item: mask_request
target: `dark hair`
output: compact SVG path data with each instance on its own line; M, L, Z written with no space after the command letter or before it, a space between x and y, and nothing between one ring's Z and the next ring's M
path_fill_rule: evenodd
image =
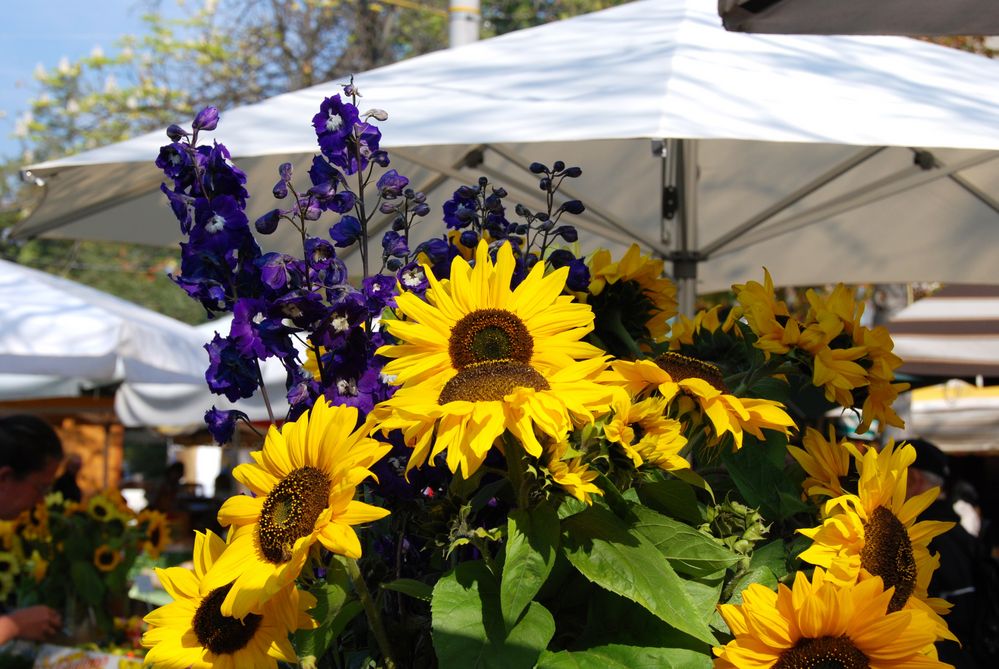
M20 479L45 468L51 459L60 460L63 455L61 440L51 426L43 420L33 415L20 414L0 418L0 467L7 466L12 468L14 476Z

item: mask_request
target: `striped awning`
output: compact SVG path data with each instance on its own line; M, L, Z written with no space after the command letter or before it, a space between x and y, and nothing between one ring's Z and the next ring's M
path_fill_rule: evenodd
M917 376L931 376L951 378L999 377L999 285L950 284L932 296L918 301L896 314L887 325L896 346L894 350L904 361L899 373Z

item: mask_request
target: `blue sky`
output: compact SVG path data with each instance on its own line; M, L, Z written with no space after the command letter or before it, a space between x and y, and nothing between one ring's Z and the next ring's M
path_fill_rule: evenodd
M0 109L3 113L0 123L0 155L11 156L19 153L19 143L11 137L17 117L27 109L28 101L37 91L33 78L35 67L40 63L47 69L54 69L62 57L68 57L71 61L88 54L96 45L110 53L120 35L140 32L144 3L139 0L35 0L31 2L5 3L4 19L0 24Z

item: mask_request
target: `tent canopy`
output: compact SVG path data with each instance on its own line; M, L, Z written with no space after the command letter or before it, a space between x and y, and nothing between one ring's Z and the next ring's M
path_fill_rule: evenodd
M999 285L965 285L953 284L944 287L932 296L919 300L895 314L887 325L896 346L893 351L906 362L898 371L903 374L949 378L973 378L977 376L999 378Z
M991 0L896 0L839 0L832 2L825 0L718 0L718 10L726 29L736 31L779 34L805 34L898 35L999 35L999 4Z
M807 285L841 280L879 282L992 280L999 258L999 155L999 87L985 85L999 78L999 61L905 38L762 36L727 32L721 27L715 0L646 0L404 61L355 76L363 108L387 109L383 143L397 168L438 207L457 186L485 175L511 192L510 201L541 209L535 179L524 169L533 160L581 165L584 175L570 184L564 196L581 198L589 209L577 219L585 251L601 245L619 253L632 242L672 260L675 277L696 273L699 292L716 291L761 275L764 264L782 285ZM40 205L14 234L129 241L165 245L177 242L180 234L158 187L163 179L152 163L166 135L157 132L111 146L28 168L45 193ZM324 96L340 91L332 82L225 112L215 138L228 146L251 182L250 220L276 205L269 193L280 163L291 160L302 177L317 147L310 122ZM265 241L273 248L295 250L297 234L289 227ZM439 235L439 224L426 223L416 235ZM664 218L664 201L680 205Z
M0 260L0 368L2 374L55 376L60 378L77 377L93 381L110 381L127 379L149 383L187 382L202 378L208 360L202 337L191 326L76 282L9 262Z

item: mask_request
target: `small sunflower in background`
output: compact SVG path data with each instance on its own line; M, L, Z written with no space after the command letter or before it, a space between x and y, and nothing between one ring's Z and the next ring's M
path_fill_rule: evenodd
M807 428L800 447L788 446L789 453L808 475L802 483L803 492L809 497L838 497L847 493L843 484L850 472L853 445L845 440L837 440L835 436L835 427L830 425L827 439L820 432L811 427Z
M589 505L593 504L591 494L603 495L603 491L592 482L598 477L599 472L591 469L581 461L581 457L566 457L570 448L567 439L559 442L554 442L546 448L543 460L546 468L553 481L567 493Z
M642 255L638 244L632 244L620 260L613 262L609 251L602 249L595 252L589 261L590 279L586 300L595 313L595 334L611 353L633 357L639 354L638 343L661 340L669 330L667 321L677 313L676 288L672 281L663 277L664 260Z
M816 569L810 581L801 571L796 574L792 589L779 583L777 592L759 584L752 584L744 591L742 605L720 605L719 610L735 638L725 646L715 648L715 669L817 669L823 667L842 669L941 669L951 666L938 661L932 651L936 627L928 615L918 610L892 611L889 603L893 595L891 587L885 592L881 579L873 578L853 586L842 586L828 579L823 569Z
M118 510L115 504L109 499L100 493L90 498L87 504L87 512L95 519L102 522L109 522L119 516Z
M146 509L140 512L137 517L137 522L140 527L145 527L145 537L142 543L141 547L151 558L155 559L159 557L169 544L171 539L168 520L166 515L159 511Z
M142 635L142 645L149 649L144 662L160 669L241 669L245 667L276 669L278 661L297 663L297 655L288 638L289 633L301 629L313 629L316 625L306 612L317 603L313 596L290 585L274 594L267 603L240 618L223 615L220 608L232 588L232 582L213 588L205 582L205 576L226 549L225 541L210 532L204 533L196 532L193 556L194 571L181 567L155 570L161 582L174 601L149 613L143 620L151 627Z
M122 562L122 555L120 550L117 550L103 543L95 549L93 557L93 563L98 570L107 573L113 571Z
M940 638L955 639L939 615L948 611L949 605L943 600L928 597L927 588L933 573L939 565L939 556L929 553L928 542L952 527L953 523L937 521L917 521L917 517L936 499L940 489L934 488L910 499L906 497L907 469L916 459L915 449L911 445L889 443L879 452L872 448L856 459L859 476L858 493L843 495L826 502L824 523L816 527L798 531L813 540L813 545L800 554L800 559L826 569L829 578L844 586L876 577L893 590L888 611L923 610L935 623Z
M214 568L205 573L207 587L215 589L227 586L225 598L220 602L223 614L241 618L252 610L259 610L271 597L298 577L315 542L336 554L358 559L362 547L353 526L381 519L390 511L353 500L357 486L372 474L369 468L390 450L390 445L368 438L370 425L357 426L359 412L354 407L328 405L324 397L319 397L313 408L293 422L269 429L262 450L251 453L254 463L241 464L233 470L233 477L250 489L254 496L238 495L228 499L218 513L220 524L231 527L228 548L214 559Z

